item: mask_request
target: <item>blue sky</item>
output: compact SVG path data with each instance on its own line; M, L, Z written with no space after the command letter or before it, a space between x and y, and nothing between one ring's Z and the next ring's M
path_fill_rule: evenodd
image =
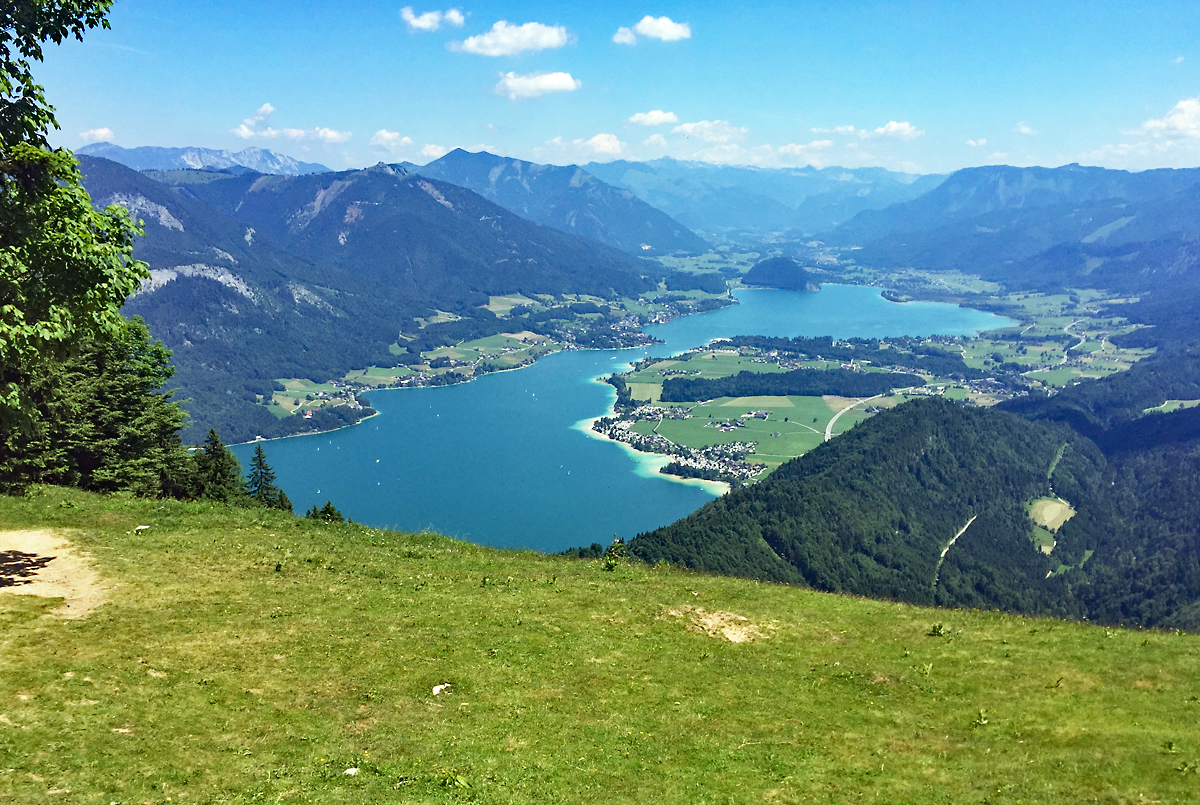
M199 2L116 0L109 30L48 50L45 63L34 67L63 126L52 142L72 148L103 138L124 146L262 147L339 169L388 161L424 162L456 146L556 164L667 156L736 164L878 166L927 174L983 164L1056 165L1075 162L1136 170L1200 165L1200 2L934 2L650 3L474 3L432 5L385 2Z

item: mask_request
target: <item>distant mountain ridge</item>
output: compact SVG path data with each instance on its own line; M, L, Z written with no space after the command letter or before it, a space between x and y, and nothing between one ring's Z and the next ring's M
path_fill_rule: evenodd
M527 219L566 232L589 238L629 253L650 256L681 251L691 253L707 251L710 245L685 226L639 198L629 190L611 186L579 166L558 166L533 163L483 152L473 153L457 149L424 166L413 166L413 172L467 188Z
M881 209L889 205L915 199L940 184L944 176L896 173L880 168L765 168L721 165L664 158L645 162L618 161L586 164L583 168L603 181L629 191L705 237L752 239L773 232L787 232L793 240L828 231L865 209Z
M1057 168L992 166L959 170L925 196L881 210L864 211L826 236L827 241L844 247L857 246L853 260L865 265L938 271L966 270L1015 290L1061 291L1066 288L1098 288L1142 299L1136 304L1122 306L1116 314L1156 328L1122 337L1145 345L1177 338L1191 338L1193 314L1183 314L1187 303L1193 312L1200 307L1200 169L1159 169L1137 173L1071 164Z
M77 154L106 158L137 170L216 169L246 168L259 173L295 175L329 172L329 168L320 164L299 161L291 157L255 147L236 152L198 147L171 148L147 146L128 149L104 142L91 144L77 150Z

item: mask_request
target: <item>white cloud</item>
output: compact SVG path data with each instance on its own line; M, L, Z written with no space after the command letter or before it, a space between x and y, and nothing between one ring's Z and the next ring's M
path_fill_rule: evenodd
M987 141L986 138L981 138L977 139L969 139L965 142L968 146L973 148L978 147L983 147L987 145Z
M726 143L743 140L748 134L750 130L735 126L727 120L717 120L711 121L705 120L696 122L683 123L672 129L672 133L698 138L710 143Z
M293 128L276 129L272 127L259 128L259 124L264 122L277 110L269 103L264 103L252 116L243 120L240 125L230 131L241 139L259 138L274 139L281 137L294 140L317 139L327 143L341 143L350 140L353 134L324 127L317 127L309 130Z
M599 133L581 144L588 147L596 153L601 154L619 156L622 152L623 144L615 135L607 133Z
M1181 55L1172 60L1172 64L1177 65L1184 63L1185 57Z
M597 157L618 157L625 153L626 144L613 134L607 133L599 133L587 139L579 138L568 140L561 136L557 136L547 141L543 145L533 149L534 156L555 164L563 164L569 161L579 161L595 159Z
M450 25L460 27L464 24L464 16L459 10L453 8L444 12L436 10L425 12L419 15L415 14L411 6L407 6L401 9L400 14L410 30L415 31L437 31L443 22Z
M444 12L435 10L416 15L410 5L401 9L401 16L407 24L410 30L429 31L437 31L442 23L461 28L465 20L464 15L456 8L449 9Z
M255 136L257 125L268 118L276 109L269 103L264 103L251 117L244 119L240 125L231 131L240 138L245 139Z
M1031 127L1025 123L1019 121L1014 128L1014 132L1024 135L1035 135L1037 132Z
M537 51L562 47L568 43L569 37L566 28L562 26L548 26L534 21L520 25L511 25L503 20L495 23L488 33L472 36L461 42L452 42L449 46L452 50L486 56L501 56L516 55L526 51Z
M521 75L513 72L503 73L494 90L496 94L505 95L511 99L536 97L553 92L568 92L576 90L582 86L582 82L565 72L539 73Z
M677 23L665 16L657 18L647 15L634 26L634 31L642 36L667 41L674 41L691 38L691 30L688 23Z
M799 144L793 143L784 145L779 147L778 151L783 154L794 155L805 155L810 153L815 150L825 150L833 146L833 141L826 139L824 140L816 140L806 144Z
M1200 137L1200 97L1181 100L1163 118L1147 120L1142 124L1141 129L1157 136L1173 136Z
M813 140L806 144L791 143L778 147L776 155L781 162L806 164L820 168L827 164L828 160L825 154L834 144L831 139Z
M613 35L612 40L614 43L628 45L635 45L638 39L630 27L619 27L616 33Z
M111 142L115 137L114 133L109 127L101 127L80 132L79 137L84 141L88 143L103 142Z
M1135 128L1120 132L1128 138L1125 142L1102 145L1081 155L1081 159L1093 164L1131 169L1170 167L1194 167L1200 163L1200 97L1182 99L1162 117L1147 120Z
M317 127L311 131L314 137L328 143L340 143L348 141L352 136L352 132L344 132L322 127Z
M648 112L640 112L633 115L627 119L627 122L645 126L656 126L671 123L678 123L678 117L672 112L665 112L661 110L653 110Z
M434 144L427 144L422 147L421 154L423 156L435 159L445 155L448 149L440 145Z
M845 125L828 128L811 128L812 133L825 134L836 134L846 136L854 136L864 140L869 138L885 136L908 140L914 139L924 134L924 130L917 129L908 121L898 122L893 120L873 130L857 128L852 125Z
M402 136L398 132L381 129L373 135L370 141L370 145L383 147L391 151L397 151L412 145L413 141L410 137Z
M656 18L648 15L631 28L623 26L619 28L612 38L613 43L628 45L635 45L638 40L638 35L648 38L664 41L676 41L692 37L689 23L677 23L665 16Z
M888 123L874 130L874 134L881 136L895 137L906 140L912 140L924 134L924 131L917 128L907 121L900 122L894 121L889 121Z
M668 143L665 137L660 134L654 134L643 141L643 145L658 148L663 148L667 147Z

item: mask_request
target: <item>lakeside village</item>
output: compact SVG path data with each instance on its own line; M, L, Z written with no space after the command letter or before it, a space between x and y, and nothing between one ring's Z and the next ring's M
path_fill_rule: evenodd
M745 441L714 445L698 449L681 446L655 433L641 434L631 429L639 422L691 418L690 409L683 407L663 407L647 404L620 413L616 416L599 418L591 425L594 431L610 439L627 444L639 452L663 454L674 457L672 462L661 468L660 472L686 478L697 478L728 483L732 486L744 485L766 468L764 464L746 461L747 457L756 451L758 443ZM746 426L739 419L710 424L726 433ZM757 411L742 416L766 419L770 413Z

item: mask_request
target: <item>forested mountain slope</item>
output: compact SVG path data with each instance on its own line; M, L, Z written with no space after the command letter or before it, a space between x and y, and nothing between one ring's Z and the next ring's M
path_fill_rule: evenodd
M1056 472L1070 472L1085 490L1097 485L1104 459L1090 444L1063 428L1049 428L993 411L969 410L934 397L911 402L875 416L848 433L782 466L760 484L734 491L673 525L636 537L630 549L648 561L663 558L701 569L786 581L800 581L819 589L923 603L997 607L1027 611L1069 611L1061 579L1045 579L1055 565L1030 542L1031 524L1024 509L1029 501L1050 494L1049 470L1065 443L1072 457ZM969 520L972 524L948 552L939 572L941 553Z
M705 241L668 215L643 201L629 190L613 187L578 166L543 165L481 152L473 153L456 149L441 158L421 167L414 167L413 172L464 187L530 221L593 240L636 255L653 255L677 252L705 252L709 247Z
M588 293L604 296L634 294L645 289L639 261L619 251L534 224L459 186L408 174L404 169L381 164L362 170L302 176L237 176L221 181L178 185L181 192L209 203L293 253L313 261L334 266L374 280L388 279L387 293L414 313L428 304L453 309L486 303L486 295L508 293Z
M1166 358L1146 369L1077 387L1049 400L1009 406L1038 422L993 409L970 409L936 398L910 402L867 420L848 433L782 466L760 484L732 492L672 525L635 537L629 549L647 561L664 559L698 569L912 602L1077 616L1108 623L1198 630L1200 619L1200 408L1142 415L1143 402L1196 390L1195 356ZM1034 544L1028 505L1038 498L1064 499L1074 513L1054 534L1053 552L1046 556ZM1065 424L1084 428L1104 446L1107 458L1093 442ZM1164 380L1153 392L1155 375Z

